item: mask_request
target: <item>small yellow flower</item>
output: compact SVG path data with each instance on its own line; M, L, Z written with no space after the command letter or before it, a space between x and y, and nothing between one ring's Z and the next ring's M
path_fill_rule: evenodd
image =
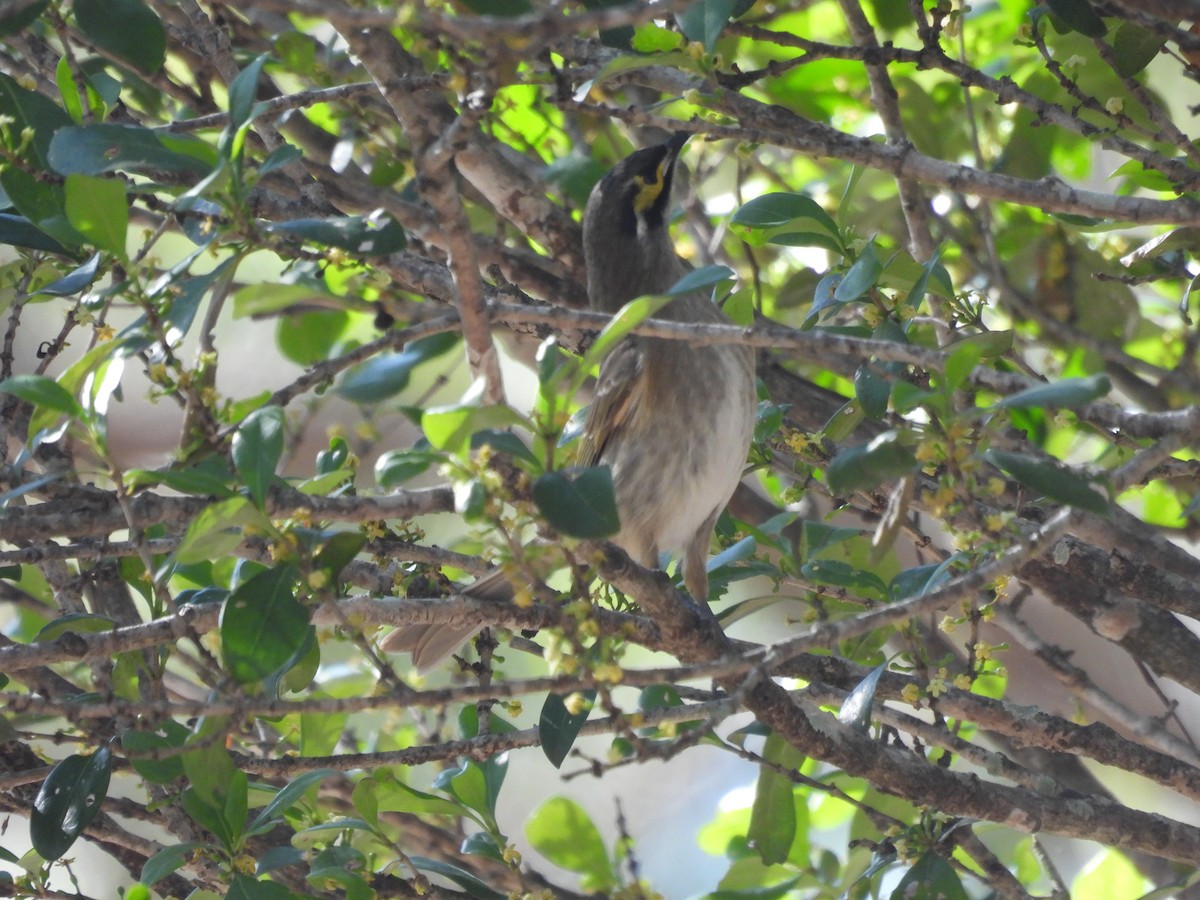
M939 624L939 630L948 633L952 632L959 624L959 620L947 614L943 618Z
M384 523L377 520L364 522L361 527L366 536L370 540L375 540L383 538L387 532Z
M619 684L623 679L623 671L619 666L614 663L604 663L594 667L593 674L597 681L609 684Z
M503 705L505 710L510 716L515 717L520 716L523 711L523 703L519 700L508 700Z
M520 866L522 859L521 853L512 845L510 844L503 849L502 855L504 862L511 868L516 868Z
M102 342L106 342L112 340L115 336L116 332L114 327L106 323L95 326L95 333L98 340Z
M327 570L321 569L309 573L306 580L309 587L314 590L320 590L324 588L329 584L330 578Z
M1001 496L1005 491L1006 485L1004 479L994 476L988 479L986 487L987 492L993 496Z
M514 605L522 609L530 608L534 602L533 594L528 586L523 586L515 590L513 598Z
M1105 104L1105 108L1107 112L1114 116L1120 115L1123 111L1124 103L1123 98L1117 97L1110 97Z
M993 646L988 643L983 641L975 642L974 649L977 658L982 661L986 661L992 657Z
M921 696L920 688L914 683L908 683L903 688L901 694L904 701L914 706L918 704Z
M568 696L564 702L564 707L569 714L573 716L583 713L589 706L587 699L581 692L574 692Z
M937 698L947 690L947 684L946 679L949 672L943 667L929 680L928 692L932 697Z
M960 690L966 691L970 690L972 683L971 677L965 673L961 673L954 678L954 686Z

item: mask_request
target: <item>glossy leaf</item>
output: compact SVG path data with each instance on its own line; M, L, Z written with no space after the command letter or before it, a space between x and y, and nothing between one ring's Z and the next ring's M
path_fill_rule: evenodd
M665 292L669 296L678 296L716 285L723 281L735 278L735 273L727 266L718 264L703 267L689 272L681 278Z
M1071 378L1032 387L1006 397L995 404L994 408L1001 409L1039 407L1046 408L1072 408L1084 405L1106 395L1111 391L1112 385L1107 375L1100 374L1083 378Z
M1161 51L1166 41L1166 35L1145 28L1132 21L1124 21L1118 28L1113 39L1113 56L1117 73L1123 77L1131 77L1144 70Z
M826 466L826 476L830 491L836 495L873 488L885 481L910 473L917 468L917 461L913 450L903 442L899 433L890 430L878 436L866 445L844 449Z
M66 275L38 289L34 294L56 296L69 296L79 293L88 287L95 278L99 267L100 253L95 253L87 261Z
M266 54L261 54L243 68L229 85L228 110L230 131L238 130L251 119L260 75L267 58Z
M840 240L838 226L825 210L814 200L806 194L786 192L779 192L760 196L742 205L731 218L731 223L752 228L767 229L789 225L799 220L810 220L818 224L827 235Z
M244 481L255 503L261 508L264 504L284 447L284 412L279 406L268 406L256 410L244 419L234 436L232 443L232 457L235 468Z
M107 795L112 769L112 753L107 747L102 747L89 756L71 755L56 765L39 790L30 815L30 837L34 848L47 862L56 860L69 850L83 830L96 818Z
M161 20L142 0L75 0L73 7L76 20L82 32L98 46L132 65L143 73L153 74L161 68L165 60L166 36Z
M695 0L686 10L676 15L676 20L683 34L690 40L703 44L708 54L712 52L737 4L737 0Z
M215 165L216 156L208 145L194 138L176 135L166 138L159 133L139 126L103 123L59 128L49 143L48 160L51 167L62 175L78 174L99 175L116 171L206 173Z
M338 393L350 401L362 404L377 403L396 395L407 387L413 371L420 364L440 356L457 346L460 337L451 331L413 341L400 352L373 357L349 372L338 387Z
M0 393L8 393L38 407L77 418L84 416L84 410L77 400L59 384L52 379L39 375L14 375L0 383Z
M874 242L869 242L834 290L834 299L841 304L858 299L876 285L883 270L882 265L878 258Z
M543 704L538 725L538 731L542 749L546 757L556 769L561 767L590 713L592 704L597 694L597 690L593 689L581 693L585 701L578 712L572 713L566 707L563 696L555 693L548 693Z
M49 0L37 0L26 5L11 4L0 11L0 37L16 34L37 20L49 4Z
M985 459L1039 494L1071 506L1105 516L1111 511L1108 499L1092 488L1090 480L1056 461L1038 459L1006 451L988 450L983 455Z
M257 574L236 588L223 606L220 620L221 648L223 661L232 676L242 685L255 684L276 673L302 649L310 631L309 610L295 599L296 571L290 566L281 566Z
M322 244L360 254L373 256L386 255L404 249L407 242L404 230L394 218L380 211L371 215L321 219L301 219L272 223L263 228L267 233Z
M0 244L36 250L41 250L62 255L70 255L70 251L60 242L36 226L27 217L8 213L0 213Z
M620 522L614 497L611 470L606 466L597 466L568 473L555 471L544 474L535 481L532 489L533 499L541 514L558 532L578 538L595 539L611 536L619 530Z
M73 125L73 121L63 109L41 94L24 88L8 75L0 73L0 114L13 118L13 122L8 132L16 137L27 129L32 130L33 136L29 146L32 161L44 169L48 169L48 151L54 133L60 128Z
M142 884L150 886L176 871L189 861L198 851L210 846L200 842L185 842L164 847L146 860L142 868L139 880Z
M441 876L456 884L475 900L508 900L509 894L494 890L478 878L460 867L442 861L420 856L411 856L410 861L420 870Z
M1089 37L1098 38L1102 37L1107 33L1107 29L1103 21L1088 0L1045 0L1046 4L1059 19L1071 29Z
M843 701L837 717L841 723L865 734L869 729L875 695L880 678L888 666L885 662L877 666L851 690Z
M968 896L957 873L948 861L932 851L926 851L914 865L910 867L890 895L891 900L967 900Z

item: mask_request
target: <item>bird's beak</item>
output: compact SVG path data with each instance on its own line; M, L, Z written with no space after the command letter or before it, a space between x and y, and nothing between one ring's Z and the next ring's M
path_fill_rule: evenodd
M666 145L668 152L668 157L673 163L680 153L686 143L692 135L688 132L676 132L667 140Z

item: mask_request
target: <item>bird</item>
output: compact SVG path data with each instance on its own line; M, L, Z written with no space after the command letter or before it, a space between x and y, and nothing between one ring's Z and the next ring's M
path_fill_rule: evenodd
M622 338L601 363L593 398L586 414L576 462L580 466L608 465L611 472L620 530L610 539L640 565L657 569L663 552L681 556L684 586L696 601L708 600L707 558L715 523L741 479L752 438L757 397L754 353L749 347L733 343L697 345L690 342L632 334ZM613 314L637 297L666 293L691 269L677 254L669 229L672 190L678 159L690 133L678 132L664 142L632 152L612 168L592 189L583 217L583 238L589 307ZM385 652L410 652L417 670L427 671L460 646L477 628L439 624L398 627L381 644ZM702 291L673 297L654 317L681 323L731 323L729 317ZM463 593L491 599L509 599L514 591L498 570L479 579Z

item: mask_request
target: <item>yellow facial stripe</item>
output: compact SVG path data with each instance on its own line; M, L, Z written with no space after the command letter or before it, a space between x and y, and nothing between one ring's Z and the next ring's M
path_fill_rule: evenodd
M662 192L667 161L665 159L657 168L653 180L641 175L635 176L634 181L638 187L633 203L635 211L640 213L653 206L658 199Z

